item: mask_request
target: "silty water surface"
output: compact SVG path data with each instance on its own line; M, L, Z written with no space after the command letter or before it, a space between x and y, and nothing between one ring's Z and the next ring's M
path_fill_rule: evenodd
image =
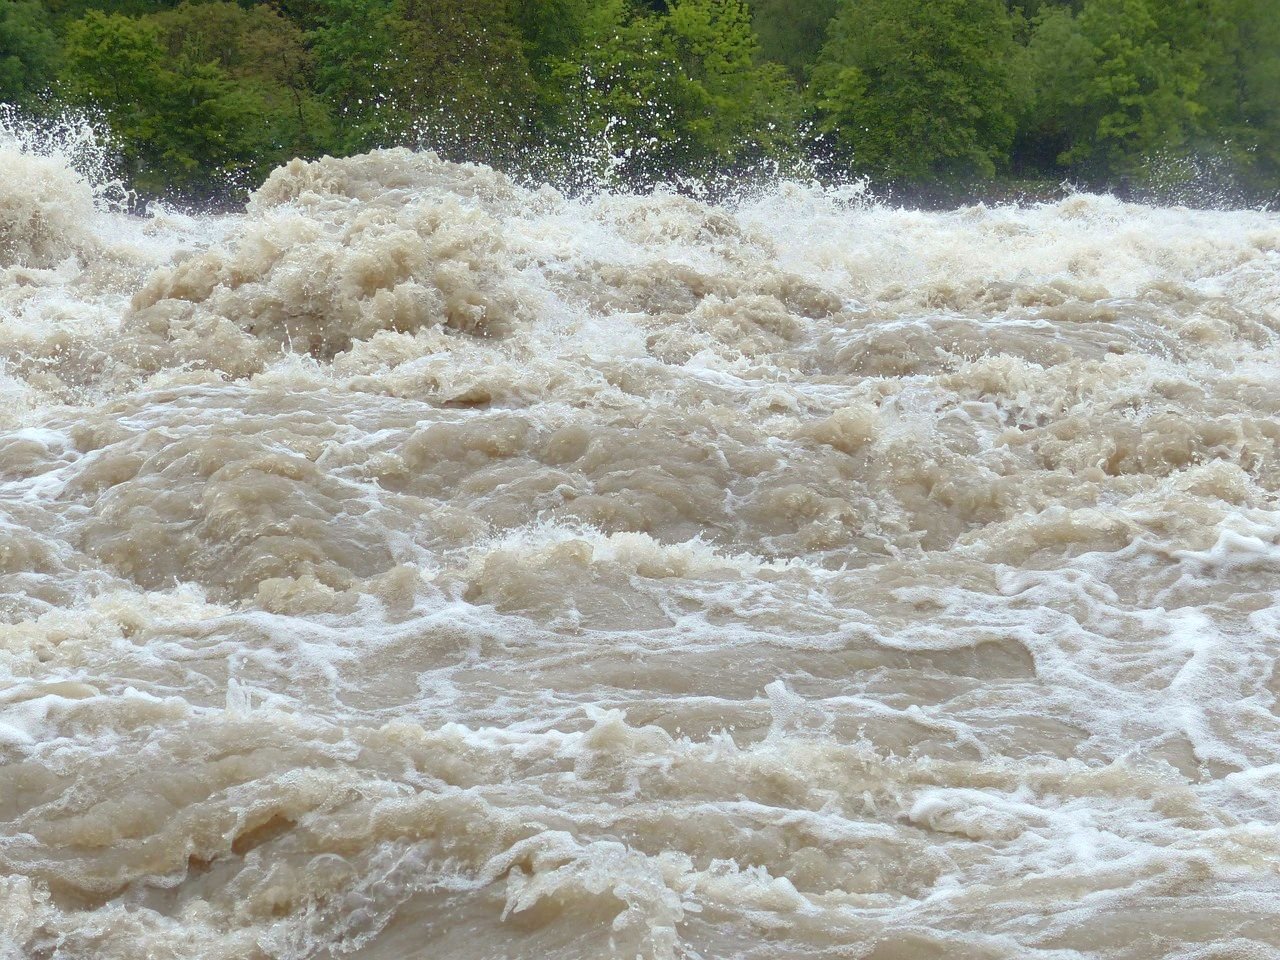
M276 170L240 216L112 213L63 161L7 145L0 164L0 956L7 958L1053 958L1280 957L1280 447L1280 216L1149 208L1082 194L1054 204L918 213L793 183L722 206L661 194L574 199L403 150Z

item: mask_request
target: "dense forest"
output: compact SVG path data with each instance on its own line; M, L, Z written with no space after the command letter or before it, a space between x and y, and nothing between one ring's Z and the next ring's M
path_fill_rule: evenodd
M192 201L225 199L291 156L346 154L394 144L432 147L449 156L483 161L568 187L601 180L635 186L776 174L869 178L887 188L945 192L1041 182L1142 188L1211 174L1244 196L1267 199L1280 187L1280 16L1272 0L271 0L4 0L0 10L0 99L31 118L78 110L109 126L128 179L143 193L165 193Z

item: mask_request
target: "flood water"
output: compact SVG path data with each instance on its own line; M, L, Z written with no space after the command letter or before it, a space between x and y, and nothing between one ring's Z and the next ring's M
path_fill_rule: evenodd
M570 197L406 150L282 167L236 216L113 213L62 158L0 149L0 958L741 959L745 958L1242 960L1280 955L1280 215L1145 207L1087 194L1048 204L918 212L872 202L855 190L786 184L718 205L667 193Z

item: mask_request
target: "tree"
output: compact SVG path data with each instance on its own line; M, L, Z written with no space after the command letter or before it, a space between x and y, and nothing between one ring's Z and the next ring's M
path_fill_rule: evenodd
M414 117L419 140L459 159L483 156L498 164L518 156L527 139L535 110L536 89L519 32L509 18L507 0L396 0L395 11L401 22L397 49L404 67L397 86Z
M506 147L519 146L534 108L534 84L518 31L508 18L504 0L317 0L319 26L311 34L312 50L319 65L316 85L341 120L343 131L334 145L341 152L384 145L425 143L455 155L491 151L496 160Z
M240 91L251 96L262 105L262 126L255 134L254 152L258 167L273 166L299 155L315 154L330 144L333 123L323 102L312 93L313 61L301 29L264 4L245 6L225 0L209 0L199 3L185 2L148 19L160 28L160 38L172 58L198 64L214 64Z
M338 124L329 149L341 155L395 142L412 123L406 105L397 102L395 90L396 73L401 67L396 51L401 30L390 0L316 0L309 13L317 25L308 35L308 46L316 62L315 91L328 105Z
M1030 46L1034 92L1030 137L1053 147L1057 165L1091 174L1133 171L1157 153L1185 149L1205 111L1198 98L1211 43L1199 17L1183 23L1173 16L1177 4L1164 0L1085 0L1078 15L1059 8L1041 15Z
M1218 42L1214 56L1209 59L1200 98L1206 107L1205 114L1211 121L1208 136L1226 149L1242 169L1247 180L1257 186L1274 190L1280 175L1280 21L1270 0L1221 0L1214 18Z
M42 0L44 6L59 20L72 20L81 18L91 12L110 14L119 14L132 17L146 16L177 5L182 0Z
M223 193L236 175L257 166L259 144L256 139L266 109L259 96L237 84L214 63L197 63L184 53L174 58L163 44L161 26L153 19L92 12L69 25L65 48L64 85L74 99L101 107L123 146L124 160L134 182L141 188L158 194L173 190L192 199Z
M511 0L511 20L524 40L526 57L533 66L545 67L559 60L571 59L588 45L595 42L613 30L622 19L623 0Z
M570 91L565 108L569 122L579 125L584 141L608 141L614 172L629 183L641 185L681 175L706 175L723 168L742 169L793 150L798 100L794 86L779 65L759 62L759 47L743 0L673 0L666 14L615 5L615 17L577 56L554 63L551 81Z
M1136 173L1167 184L1208 171L1229 187L1228 168L1257 192L1274 192L1280 173L1280 23L1273 0L268 0L3 0L0 4L0 98L36 108L54 82L70 101L100 106L120 142L135 187L201 198L262 178L270 167L294 155L346 154L385 145L427 146L456 159L480 160L569 186L619 181L632 186L784 168L801 154L801 132L823 167L921 185L970 180L1005 170L1100 180Z
M842 0L812 77L809 95L819 130L837 158L855 172L908 181L991 176L1005 162L1015 128L1012 62L1015 55L1011 22L1002 0Z
M20 105L30 105L34 99L53 78L57 66L58 48L47 11L37 0L8 0L0 9L0 101Z
M779 65L759 62L760 49L746 4L740 0L677 0L665 20L665 32L687 76L701 87L710 106L709 153L718 161L739 164L778 155L788 144L798 103L794 89Z
M759 38L763 58L783 64L797 80L804 79L809 69L817 58L826 35L828 25L836 11L839 0L756 0L751 4L754 28Z

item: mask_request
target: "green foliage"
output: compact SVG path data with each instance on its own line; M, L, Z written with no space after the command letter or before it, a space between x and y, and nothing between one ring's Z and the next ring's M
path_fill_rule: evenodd
M750 15L742 0L677 0L663 23L666 36L686 76L701 88L702 97L710 109L703 125L706 154L718 163L741 164L779 153L787 145L799 100L784 71L775 64L756 64L760 48L751 26Z
M411 122L406 109L396 98L398 62L394 52L398 43L399 27L390 0L315 0L311 13L317 25L309 36L310 50L316 61L315 89L336 117L336 129L331 145L335 153L349 153L394 141L392 130L403 131Z
M397 0L394 10L401 23L396 51L401 61L394 87L415 120L417 132L426 134L426 142L455 157L482 155L502 163L523 140L534 112L535 83L524 54L522 38L508 18L506 0Z
M0 8L0 101L16 104L29 104L52 79L57 65L58 47L46 8L35 0L7 0Z
M1200 98L1206 108L1206 114L1215 121L1211 127L1212 138L1223 146L1242 168L1247 177L1260 184L1280 180L1280 21L1273 0L1223 0L1216 8L1212 22L1216 28L1216 52L1206 65L1206 75Z
M352 152L395 143L433 147L452 157L482 160L572 184L614 175L633 185L786 166L804 156L878 179L920 184L961 183L999 173L1099 181L1155 170L1225 170L1256 192L1274 192L1280 182L1280 20L1273 0L266 0L4 0L0 5L0 98L29 112L52 108L44 92L102 109L138 188L195 197L223 195L231 183L251 184L288 156Z
M1085 0L1079 15L1056 9L1041 16L1030 46L1034 88L1031 125L1035 135L1058 146L1057 164L1087 171L1130 171L1160 150L1179 150L1187 144L1205 110L1198 97L1210 40L1173 16L1177 4L1164 0Z
M66 38L65 89L74 100L102 107L125 147L125 160L139 188L163 192L168 186L194 196L225 185L233 175L255 166L255 135L267 110L259 95L234 82L216 63L201 63L182 53L175 57L165 48L161 26L154 19L93 12L72 23Z
M260 4L248 7L222 0L197 3L183 2L177 8L156 14L152 19L171 58L198 64L212 64L234 82L239 92L253 97L261 106L261 126L256 132L252 150L266 165L275 165L296 156L310 154L327 146L333 129L326 106L311 92L313 61L301 30L270 7Z
M620 160L616 169L624 179L636 184L668 179L674 174L705 174L714 169L741 168L789 153L794 143L799 96L780 65L758 62L759 46L750 25L750 14L742 0L674 0L666 15L614 5L612 23L596 22L597 36L588 40L576 58L553 62L550 80L569 92L563 112L582 128L586 141L607 142Z
M524 39L526 56L531 64L544 69L554 63L574 57L578 51L608 35L620 23L624 8L622 0L513 0L511 10L513 23Z
M361 150L380 145L426 140L450 153L497 147L519 139L533 109L535 90L519 33L505 17L503 0L318 0L316 7L317 28L311 33L312 51L318 64L317 89L332 107L341 129L332 146L339 151Z
M898 180L940 179L992 175L1007 153L1014 134L1014 95L1010 62L1015 54L1011 22L1001 0L843 0L814 71L809 94L821 133L852 170Z
M134 17L152 14L177 5L181 0L43 0L43 4L56 18L65 19L79 18L93 12L108 14L117 14Z
M705 113L707 102L703 91L684 73L656 15L632 15L619 4L615 9L619 20L573 57L551 63L551 82L565 92L558 118L577 127L580 143L575 146L588 156L598 151L594 145L603 145L621 161L619 172L632 182L657 181L672 171L687 168L701 152L699 140L692 128ZM571 154L566 162L574 164L579 158Z
M827 26L837 10L838 0L756 0L751 4L754 27L759 38L762 57L786 67L797 80L803 79L808 69L816 59L826 35Z

